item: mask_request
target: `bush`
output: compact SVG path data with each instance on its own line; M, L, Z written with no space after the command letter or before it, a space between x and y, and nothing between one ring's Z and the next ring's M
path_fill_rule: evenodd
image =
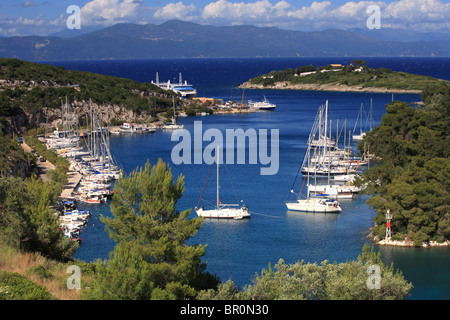
M46 288L37 284L17 273L4 271L0 273L0 300L54 300L54 297L48 292Z
M34 274L38 276L41 280L44 279L51 279L53 278L53 274L45 267L41 265L38 265L38 266L30 268L29 272L31 273L29 274Z

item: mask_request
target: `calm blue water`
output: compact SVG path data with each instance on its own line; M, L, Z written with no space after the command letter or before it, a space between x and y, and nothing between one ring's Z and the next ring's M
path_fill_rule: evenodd
M202 121L203 132L209 128L217 128L223 132L227 129L280 129L279 172L272 176L260 176L261 165L233 165L223 166L221 172L221 202L232 203L243 199L254 213L248 221L206 221L190 243L207 244L205 259L208 271L216 274L224 281L231 279L239 286L250 284L253 275L282 258L288 263L304 260L310 262L321 262L325 260L343 262L356 259L365 243L371 244L366 238L373 223L374 211L365 204L367 197L361 196L353 200L341 201L343 211L340 215L295 213L287 210L284 204L306 150L305 145L318 107L328 99L330 108L329 118L333 119L333 135L338 121L340 130L347 119L347 131L353 129L362 102L368 112L372 98L374 126L378 124L385 111L385 107L392 99L410 102L419 101L421 96L412 94L397 95L385 94L318 92L304 91L246 90L244 99L261 100L265 96L278 107L275 112L180 118L180 120L193 135L193 121ZM48 62L69 69L82 70L129 78L142 82L150 82L158 71L160 81L178 81L178 73L182 72L183 78L197 87L198 95L240 101L243 92L235 87L254 76L271 71L308 64L318 66L334 63L348 64L353 58L285 58L281 59L200 59L178 60L98 61ZM184 174L186 191L176 207L180 210L193 209L197 204L208 171L209 165L176 165L171 163L171 150L178 142L171 142L171 133L161 131L154 134L111 137L111 151L127 173L139 166L144 166L148 158L153 165L159 157L171 164L173 175ZM414 284L412 299L450 299L449 249L378 248L384 261L402 270L406 279ZM79 205L94 212L88 225L81 235L83 242L75 257L85 261L108 258L115 244L104 231L104 226L99 219L100 215L110 216L109 204L97 206L91 205ZM384 66L393 70L422 74L450 80L450 58L366 58L368 65L374 67ZM203 197L204 201L215 202L215 174L211 173ZM299 191L301 182L299 178L294 190ZM204 141L203 148L210 143ZM201 202L207 207L209 202Z

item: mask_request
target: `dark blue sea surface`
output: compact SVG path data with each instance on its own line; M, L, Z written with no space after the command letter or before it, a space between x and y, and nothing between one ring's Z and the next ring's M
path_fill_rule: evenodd
M244 114L220 115L179 118L194 139L193 129L194 121L202 121L203 131L214 127L225 134L225 129L279 129L279 168L276 175L265 176L260 174L261 164L230 164L221 166L221 200L228 203L243 200L253 213L251 219L226 221L207 220L190 243L207 244L205 257L208 271L217 275L224 281L231 279L239 286L250 284L253 276L269 265L273 266L282 258L287 264L303 260L310 262L335 261L339 263L356 259L365 244L371 244L367 238L375 212L366 205L367 195L351 200L341 200L342 214L313 214L288 211L284 203L289 194L306 149L306 144L318 107L328 101L333 136L337 131L343 135L343 125L346 120L346 130L360 129L356 121L362 103L367 114L372 103L373 126L379 124L386 107L393 99L409 102L420 101L420 94L351 93L280 90L245 90L244 100L261 100L265 97L277 105L276 111ZM348 64L353 58L263 58L257 59L203 59L104 61L79 61L47 62L67 68L128 78L142 82L151 82L158 71L160 81L178 82L179 73L197 88L198 95L241 102L243 90L236 88L239 84L260 74L289 67L293 68L307 64L319 66L335 63ZM128 174L148 161L154 165L159 157L171 165L174 176L184 175L185 191L177 206L178 210L192 209L197 205L209 168L208 164L173 164L171 158L172 149L179 142L171 140L171 132L159 131L153 134L111 136L111 150L118 162ZM448 248L431 249L376 247L381 253L384 262L402 270L406 279L414 284L411 299L450 299L450 252ZM115 244L108 236L100 219L100 215L111 216L108 203L104 205L79 205L94 212L82 234L82 243L74 258L86 261L108 258ZM450 58L364 58L370 67L385 67L393 70L427 75L450 80ZM201 202L206 206L215 202L215 173L210 173ZM300 177L295 186L296 193L300 190L301 181ZM363 124L367 129L368 122L365 117ZM211 142L204 141L203 148Z

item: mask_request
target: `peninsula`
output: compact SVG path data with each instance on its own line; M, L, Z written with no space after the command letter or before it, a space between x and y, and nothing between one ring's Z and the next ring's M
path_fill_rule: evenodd
M429 86L441 83L449 83L449 81L438 79L432 77L401 72L396 72L386 68L381 68L375 69L367 66L363 60L358 59L352 61L350 65L335 64L319 67L315 67L311 65L303 66L295 69L289 68L279 71L271 71L270 73L258 76L240 85L239 88L250 89L305 90L320 91L364 92L397 93L420 93Z
M60 124L62 119L61 108L63 100L71 101L74 117L74 122L81 126L86 126L86 115L92 106L100 112L101 118L105 125L118 126L126 122L131 122L155 126L171 118L173 114L173 103L179 112L183 111L190 114L209 112L209 108L204 107L202 102L188 99L182 99L180 94L174 91L161 88L151 83L141 83L129 79L110 76L83 71L69 70L60 67L14 59L0 58L0 131L19 134L30 128L40 127L49 129Z

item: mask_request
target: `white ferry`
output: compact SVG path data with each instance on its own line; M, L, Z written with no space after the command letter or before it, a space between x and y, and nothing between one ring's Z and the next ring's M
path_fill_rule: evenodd
M260 102L255 102L249 101L249 105L254 108L261 110L273 110L277 107L276 106L275 104L269 102L266 97L264 97L264 101Z
M186 80L183 83L182 79L182 75L180 72L179 77L179 82L177 83L173 83L169 80L166 82L159 82L159 76L157 71L156 76L156 81L151 83L156 85L161 88L165 90L171 90L175 92L180 93L182 98L187 98L187 99L195 97L197 93L196 89L190 84L188 84Z

